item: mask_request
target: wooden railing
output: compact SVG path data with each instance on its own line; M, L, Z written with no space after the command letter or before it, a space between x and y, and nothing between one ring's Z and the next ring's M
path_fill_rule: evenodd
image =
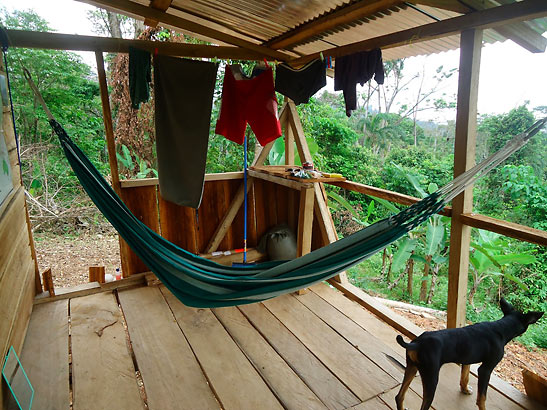
M471 213L458 215L462 223L471 227L478 228L497 233L520 240L545 246L547 246L547 232L522 225L479 214ZM419 198L414 197L366 185L349 181L337 182L331 184L345 189L350 191L362 193L370 196L385 199L399 204L410 205L419 201ZM445 207L440 214L452 217L452 207Z

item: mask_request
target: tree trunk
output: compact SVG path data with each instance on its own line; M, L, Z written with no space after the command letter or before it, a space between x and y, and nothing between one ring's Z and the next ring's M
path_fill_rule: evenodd
M409 258L408 265L407 288L407 291L410 299L412 300L413 296L413 276L414 260Z
M435 266L432 271L431 283L429 293L427 300L427 304L431 304L432 302L432 298L433 298L436 287L438 277L438 273L440 266L441 265L435 265Z
M430 263L432 258L432 255L427 255L426 258L427 263L425 264L424 269L424 273L422 279L420 293L419 300L423 302L427 300L428 287L427 285L430 267Z
M134 22L134 37L136 40L145 29L146 28L144 22L141 20L135 19Z
M111 37L116 38L122 38L121 22L118 14L108 11L106 11L108 20L108 27L110 34Z

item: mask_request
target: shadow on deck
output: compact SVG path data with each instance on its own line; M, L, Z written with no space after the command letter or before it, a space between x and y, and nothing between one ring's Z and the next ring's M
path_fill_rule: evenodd
M371 313L326 284L319 284L303 295L286 295L261 303L230 308L196 309L183 306L163 285L122 289L35 305L22 354L22 362L36 390L34 409L68 409L73 402L73 409L149 409L153 410L182 409L395 409L394 399L403 376L404 351L395 341L396 331ZM443 369L434 404L435 409L476 409L475 396L464 396L459 391L459 367L447 364ZM522 409L514 402L492 388L488 392L487 409ZM404 403L412 410L421 407L421 382L416 377ZM476 378L472 377L471 384L476 392Z

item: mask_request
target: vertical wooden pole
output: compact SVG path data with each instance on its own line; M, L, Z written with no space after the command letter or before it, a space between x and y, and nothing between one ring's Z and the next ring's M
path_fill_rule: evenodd
M314 204L315 200L314 193L314 188L312 184L311 186L303 186L300 192L300 199L298 225L297 248L297 258L311 252L312 235L314 212ZM302 289L297 292L297 294L302 294L306 293L307 289Z
M454 176L456 177L473 166L475 162L477 106L482 37L482 30L471 29L461 33L460 46L460 59L456 125L454 155ZM472 212L473 199L472 186L454 199L452 203L452 215L450 245L447 320L447 327L451 328L465 326L466 303L469 261L469 252L471 228L462 223L460 217L462 213Z
M107 142L107 146L112 179L112 187L119 196L121 193L121 188L119 180L119 174L116 153L113 129L111 108L110 107L107 83L103 56L102 51L95 51L98 75L103 113L103 120L105 128L105 133Z
M295 161L294 147L294 143L295 139L293 130L290 124L289 117L290 113L288 110L289 114L286 116L286 120L284 124L282 124L285 130L285 165L294 165ZM286 98L287 102L290 99Z
M53 286L52 273L51 268L47 268L42 274L43 284L45 292L46 291L48 291L50 296L55 296L54 285Z
M103 266L92 266L90 267L89 268L89 282L94 282L105 283L105 267Z

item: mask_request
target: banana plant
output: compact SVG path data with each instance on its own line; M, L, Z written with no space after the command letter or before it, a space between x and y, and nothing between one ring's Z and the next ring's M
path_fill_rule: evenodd
M528 290L527 286L516 276L512 274L509 269L513 264L518 263L522 265L533 264L536 260L535 256L525 252L521 253L507 253L508 245L507 241L500 235L495 233L482 230L478 230L477 240L471 243L473 250L470 254L471 273L473 280L468 296L469 303L476 309L474 303L474 298L479 286L484 280L489 279L498 286L498 293L501 293L504 278L515 283L523 290Z

